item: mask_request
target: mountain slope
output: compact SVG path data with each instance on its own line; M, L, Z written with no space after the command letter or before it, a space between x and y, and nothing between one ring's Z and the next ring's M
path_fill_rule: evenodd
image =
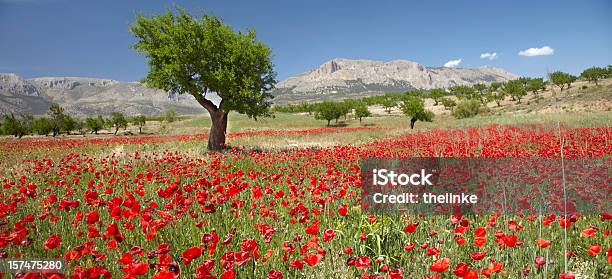
M460 68L426 67L415 62L404 60L396 60L388 62L369 60L334 59L323 64L317 68L282 81L278 84L274 92L275 98L274 103L285 103L311 101L327 99L356 97L368 95L381 94L387 92L399 92L414 89L427 89L445 87L456 85L470 85L476 83L489 83L497 81L506 81L519 77L504 70L491 67L483 67L474 69Z
M23 79L14 74L0 74L0 115L11 113L19 114L28 113L39 115L45 114L47 109L54 103L60 104L69 114L81 117L98 114L107 115L113 112L121 112L127 115L156 115L172 108L182 114L195 114L205 112L191 95L180 95L169 94L161 90L151 89L139 83L129 83L106 79L71 77L48 77L28 79Z

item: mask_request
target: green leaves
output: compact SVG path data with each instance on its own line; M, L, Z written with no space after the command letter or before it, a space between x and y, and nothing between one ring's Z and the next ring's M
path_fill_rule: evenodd
M577 78L571 74L559 71L557 71L550 74L549 75L549 80L554 84L561 88L561 92L563 90L565 85L567 84L567 88L569 88L572 82L576 81Z
M513 97L514 99L518 100L518 103L520 103L521 98L527 95L527 92L523 84L523 81L519 79L520 80L513 80L509 81L504 85L503 89L504 93L508 95Z
M143 81L149 86L177 93L194 95L209 112L219 110L224 112L235 111L248 115L249 117L268 116L272 95L268 92L276 83L276 77L271 60L271 49L257 39L254 29L244 33L236 31L213 16L205 15L198 19L189 14L179 7L176 13L169 11L164 14L147 17L138 15L129 30L138 40L132 47L137 51L144 54L151 69ZM211 92L216 92L222 100L218 107L204 97Z
M407 116L411 119L411 128L413 128L416 121L422 121L431 122L434 116L433 112L429 111L430 110L425 110L424 101L420 98L409 96L405 96L400 106L400 110Z
M587 69L586 69L581 73L580 77L586 80L593 82L597 85L598 80L606 78L609 74L607 70L604 68L596 67L592 67Z

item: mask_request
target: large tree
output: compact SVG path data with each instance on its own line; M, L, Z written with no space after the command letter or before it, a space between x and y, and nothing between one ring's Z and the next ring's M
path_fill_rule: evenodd
M270 48L256 38L255 31L237 32L214 16L204 15L200 18L195 18L180 7L176 13L169 11L161 15L153 15L149 17L137 16L130 29L138 41L132 47L146 56L150 70L143 82L149 86L181 94L191 94L210 114L212 121L208 143L208 149L219 150L225 146L228 112L235 111L255 119L261 116L270 116L271 95L270 91L276 83ZM215 93L222 99L218 105L212 102L209 96Z

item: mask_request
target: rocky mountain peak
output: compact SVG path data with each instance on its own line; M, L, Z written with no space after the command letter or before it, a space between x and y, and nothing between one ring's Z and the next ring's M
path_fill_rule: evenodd
M502 69L490 67L484 67L472 69L462 68L427 67L413 61L405 60L394 60L386 62L374 60L356 60L337 58L326 62L314 69L281 81L274 92L276 103L285 103L325 99L348 98L369 95L382 94L388 92L400 92L415 89L445 88L455 85L470 85L476 83L489 83L497 81L506 81L519 77Z

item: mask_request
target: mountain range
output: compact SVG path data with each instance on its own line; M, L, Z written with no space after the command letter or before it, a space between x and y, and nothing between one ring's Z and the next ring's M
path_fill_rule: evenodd
M0 74L0 115L11 113L17 114L26 113L37 115L45 114L48 108L54 103L60 104L68 114L81 117L99 114L108 115L114 112L121 112L127 115L157 115L174 108L179 114L202 114L204 110L191 95L184 95L172 94L159 90L149 88L137 82L123 82L107 79L72 77L46 77L27 79L23 79L14 74Z
M394 92L400 92L416 89L446 88L455 85L470 85L476 83L489 83L514 79L518 76L504 70L492 67L468 68L427 67L411 61L397 60L387 62L370 60L334 59L323 64L317 68L279 82L273 92L275 104L281 104L350 98ZM178 95L147 87L137 82L121 82L116 80L78 77L45 77L24 79L12 73L0 74L0 115L28 113L39 115L45 114L48 108L54 103L60 104L69 114L81 117L99 114L107 115L113 112L121 112L127 115L157 115L167 110L174 109L180 114L199 114L205 111L190 95ZM213 98L213 102L218 103L218 98Z
M427 67L412 61L402 60L395 60L387 62L370 60L333 59L312 70L279 82L274 92L275 97L275 103L283 103L306 102L327 99L349 98L380 94L388 92L402 92L415 89L447 88L456 85L470 85L478 83L502 82L518 78L518 76L502 69L487 66L478 68Z

